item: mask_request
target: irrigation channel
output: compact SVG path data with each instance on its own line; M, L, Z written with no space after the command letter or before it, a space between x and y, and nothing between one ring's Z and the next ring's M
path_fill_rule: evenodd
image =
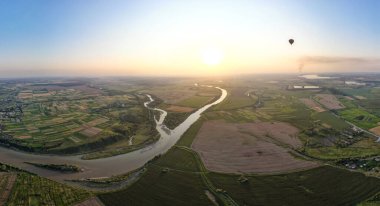
M81 155L70 156L48 155L32 154L14 150L0 146L0 162L12 165L50 179L60 181L86 178L105 177L109 177L115 175L123 174L141 167L147 162L156 156L165 153L175 144L191 125L199 119L202 113L211 107L222 102L227 96L227 91L219 87L213 87L222 91L222 94L217 100L204 106L193 113L183 122L173 130L168 129L163 123L166 116L167 112L161 109L148 107L155 100L148 94L149 101L145 102L144 105L148 109L157 111L161 114L157 120L155 117L156 128L160 135L161 136L159 140L144 148L116 156L106 158L91 160L85 160L81 159ZM45 164L66 164L78 166L84 170L83 172L73 173L63 173L40 168L26 163L24 162L29 162Z

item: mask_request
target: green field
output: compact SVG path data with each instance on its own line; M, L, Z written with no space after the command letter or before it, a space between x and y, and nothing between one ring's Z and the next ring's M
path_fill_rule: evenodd
M251 95L250 89L245 87L238 87L236 88L227 88L229 94L228 95L226 99L222 102L214 107L213 110L231 110L246 107L252 106L256 103L257 99L257 96L253 95L253 92Z
M242 108L233 110L221 111L211 111L206 113L205 115L205 119L210 120L215 120L222 119L228 122L242 123L247 122L252 122L266 117L262 114L256 113L253 108L252 108L246 107L248 108Z
M178 147L173 147L165 156L161 158L152 164L164 168L169 168L175 170L181 171L198 172L200 171L195 158L192 153L189 152L185 150L177 148Z
M212 204L205 194L206 187L203 184L200 174L195 171L198 171L198 166L193 156L185 150L175 148L170 150L167 154L157 160L148 167L148 171L143 175L139 181L128 188L117 192L102 194L99 197L105 205L115 206L120 205L202 205L210 205Z
M196 108L199 108L205 105L210 102L213 98L208 96L193 96L191 97L176 103L176 105L180 106Z
M216 186L222 188L241 205L333 205L353 205L361 202L374 195L380 191L380 179L367 177L362 174L326 166L314 169L302 172L272 176L248 176L249 182L242 184L237 181L240 176L211 173L209 176Z
M312 118L316 120L319 120L324 123L330 126L335 129L340 130L347 129L349 126L345 121L335 116L330 112L329 111L325 111L325 112L316 113L312 115Z
M366 129L370 129L377 126L380 121L380 117L377 116L366 111L362 109L356 108L352 108L354 109L348 109L340 111L339 110L339 115L341 116L348 121L362 128Z
M380 104L377 103L380 101L380 88L378 87L373 88L375 87L365 86L367 87L353 88L340 88L342 91L350 95L352 95L355 99L353 102L357 105L359 105L364 108L371 113L380 116ZM353 96L360 96L365 97L365 99L358 99Z

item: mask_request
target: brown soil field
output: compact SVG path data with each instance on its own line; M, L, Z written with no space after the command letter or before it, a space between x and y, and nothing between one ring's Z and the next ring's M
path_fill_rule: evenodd
M26 99L34 97L33 96L33 94L31 93L22 93L22 92L18 94L18 98L22 99Z
M192 148L199 153L207 169L218 172L233 173L278 173L312 168L319 165L313 162L298 159L290 154L290 150L287 146L295 148L301 146L301 142L297 137L298 129L286 123L278 122L273 123L267 122L237 124L239 123L228 123L221 121L208 121L203 124L192 145Z
M172 105L171 105L167 108L166 109L167 111L174 112L192 112L194 109L195 108L187 107Z
M91 121L86 124L90 126L95 126L106 122L109 121L108 119L104 118L98 118L96 119Z
M312 109L317 112L322 112L326 110L324 109L318 104L313 100L311 99L306 98L302 98L299 100L305 104L305 105L311 109Z
M91 121L80 126L81 127L76 127L70 130L70 133L73 133L81 131L82 134L88 136L93 136L101 132L103 130L95 127L94 126L107 122L109 120L105 118L98 118L96 119ZM97 133L96 134L92 134L95 133Z
M377 126L377 127L371 129L369 130L377 135L380 135L380 126Z
M333 95L329 94L317 94L316 97L318 102L325 106L326 108L331 110L334 109L342 109L346 107Z
M90 128L85 129L80 132L82 134L88 137L92 137L98 134L102 131L102 129L94 127L90 127Z
M0 205L5 205L11 192L15 181L17 177L17 175L16 174L6 173L0 173Z

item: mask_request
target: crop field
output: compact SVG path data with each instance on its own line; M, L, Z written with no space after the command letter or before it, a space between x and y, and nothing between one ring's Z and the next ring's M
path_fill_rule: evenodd
M173 104L175 105L176 103L192 97L196 95L197 91L194 86L182 85L165 85L153 88L152 88L143 92L148 93L149 93L154 95L159 98L166 104Z
M193 96L189 98L188 98L176 103L176 105L185 107L198 108L204 105L205 105L210 102L213 98L208 96Z
M303 150L310 156L323 159L333 159L350 156L350 155L357 156L361 154L365 156L375 155L377 147L373 148L358 147L351 145L361 140L361 135L350 140L350 125L346 123L343 119L333 114L332 112L323 110L329 109L316 102L310 97L317 96L321 91L288 91L276 86L276 84L261 83L255 90L247 90L245 93L255 94L260 99L260 104L252 106L240 108L224 110L219 110L217 106L212 110L205 113L203 119L206 120L222 120L229 123L237 123L272 122L279 121L288 123L298 128L301 133L300 139L302 143ZM331 95L323 94L322 97L328 97L329 100L337 100L339 105L344 103L348 105L346 110L351 108L350 100L343 98L337 98ZM319 134L319 136L310 136L308 133L309 129ZM230 89L230 92L242 91L240 86L239 89ZM199 126L196 127L189 129L194 130L199 130ZM219 131L221 127L211 131ZM229 134L232 131L227 131L223 133ZM194 138L193 133L189 139ZM317 107L319 109L309 109ZM185 138L190 136L185 134ZM212 137L211 133L208 137ZM244 95L244 92L239 93ZM241 136L240 134L234 136Z
M102 88L102 89L91 87L83 83L78 86L67 85L62 83L51 83L47 84L40 84L28 85L17 87L19 91L17 98L23 106L21 115L17 118L9 118L4 121L6 128L5 133L8 137L2 139L2 143L20 149L33 152L52 153L80 153L85 148L91 148L96 149L98 140L108 144L113 144L121 139L129 139L131 135L135 135L135 143L144 142L152 136L153 126L149 119L148 113L141 103L143 96L137 96L132 93L120 93ZM88 147L83 145L94 145ZM32 94L28 96L25 94Z
M349 127L345 122L327 111L319 112L311 110L298 99L314 95L309 92L288 92L272 86L268 89L261 91L260 96L263 105L255 108L253 104L234 106L224 110L216 107L206 112L181 138L176 144L180 146L192 147L198 152L206 167L210 163L202 157L205 151L210 152L210 148L203 150L198 138L202 136L210 139L209 143L204 145L214 145L216 149L212 149L214 155L226 155L221 162L230 157L233 152L242 151L245 146L250 145L249 139L253 139L283 150L292 160L282 160L281 164L294 161L306 162L287 153L286 148L296 148L304 146L303 139L293 139L296 135L305 130L323 124L343 131ZM238 182L242 175L235 175L210 172L205 173L211 182L219 189L226 192L240 205L343 205L362 202L379 192L379 183L377 179L366 177L361 174L326 166L315 168L317 163L304 171L278 175L263 175L257 176L244 172L244 176L249 182ZM202 174L193 156L181 149L175 148L148 165L148 170L140 180L131 186L121 191L99 195L100 199L107 205L123 205L121 204L138 205L163 205L208 205L212 204L205 194L206 187L198 174ZM355 156L355 152L371 156L380 150L375 144L366 138L346 148L341 149L348 151L344 155L332 154L332 159L344 156ZM330 156L329 152L321 150L317 157ZM251 157L246 153L232 162ZM264 149L260 148L253 157L265 153ZM208 127L211 122L224 125L217 127ZM227 150L237 143L240 147L232 151ZM269 153L275 157L272 162L278 157L275 152ZM262 165L260 164L241 164L242 167L249 165ZM305 148L309 151L320 148ZM331 149L336 147L321 147ZM240 169L234 172L242 173ZM367 154L364 148L368 148ZM279 123L280 119L284 123ZM321 121L317 125L316 121ZM179 201L184 199L188 201Z
M59 183L54 182L37 176L24 173L18 173L16 181L11 195L9 198L7 205L11 206L28 205L70 205L81 201L90 196L88 192L81 190L68 187Z
M350 95L354 98L354 102L372 113L377 114L375 115L380 116L380 106L378 103L380 100L380 88L376 87L375 88L371 87L362 87L360 88L340 88L342 91ZM358 100L357 96L361 96L365 98L359 98Z
M306 98L302 98L299 100L305 104L305 105L311 109L312 109L317 112L321 112L325 111L322 107L313 100L311 99Z
M377 124L380 123L380 117L377 116L366 111L362 109L356 108L352 108L354 109L349 109L343 110L339 112L339 115L350 122L354 123L356 125L365 129L370 129L375 127L379 125Z
M191 112L195 109L190 107L186 107L180 106L172 105L166 108L165 109L170 112Z
M12 173L0 172L0 205L5 205L12 191L13 186L16 179L17 175Z
M230 94L224 102L214 107L213 111L209 111L205 115L207 119L212 120L223 119L229 122L243 123L244 122L271 121L283 121L291 123L299 128L307 128L313 123L310 119L311 112L306 105L300 102L299 98L306 98L311 94L307 92L288 92L283 89L273 85L273 83L261 83L257 89L252 89L244 88L230 89ZM223 105L227 105L228 109L223 109ZM238 92L238 94L234 94L234 92ZM245 101L239 101L243 99Z
M94 197L92 192L72 187L18 170L0 167L0 205L6 201L8 205L187 205L283 205L367 205L379 203L380 179L369 176L379 177L378 159L380 155L380 145L375 138L348 123L379 134L380 123L379 109L380 89L373 85L361 86L346 85L340 76L335 79L309 80L292 75L286 76L263 75L248 77L180 80L176 78L152 79L133 79L129 82L118 80L49 81L25 84L19 83L0 88L1 109L0 114L0 140L3 145L34 152L66 154L83 153L82 159L94 159L114 156L147 147L160 138L152 118L157 114L143 107L143 102L148 100L145 94L151 94L156 101L149 106L164 109L169 113L163 123L171 130L183 122L191 113L220 96L220 90L200 85L220 86L229 92L225 101L206 110L167 153L157 156L139 169L140 173L128 172L109 177L93 178L91 186L100 192ZM368 162L376 166L365 171L359 167ZM292 89L294 85L308 85L316 87Z
M176 87L172 86L165 86L156 88L152 90L146 91L152 93L163 101L158 107L161 108L169 112L164 122L168 128L173 129L181 123L193 112L212 101L220 95L220 91L217 89L205 86L196 86L192 84L190 85L187 83L183 85L182 84Z
M160 166L158 167L170 168L170 169L183 171L198 172L200 171L195 158L192 153L182 149L180 149L177 147L173 147L166 155L158 160L159 161L152 163L155 165Z
M345 108L343 104L333 95L329 94L317 94L315 98L317 101L323 105L328 109L333 110L337 110Z
M176 102L175 105L177 106L188 107L192 108L197 109L209 103L216 97L220 95L220 91L218 89L202 86L197 86L190 88L193 90L197 92L192 96L182 100Z
M256 103L258 98L254 94L251 90L250 88L244 87L236 87L232 88L227 88L229 92L229 94L226 99L221 103L213 108L215 109L213 110L230 110L235 109L252 106Z
M76 189L50 180L26 173L22 172L13 175L15 178L11 180L13 183L13 187L9 196L7 203L8 206L23 206L52 205L56 206L61 205L61 206L72 205L80 202L91 196L90 193L80 189Z
M312 118L316 120L318 120L335 129L339 130L343 130L348 128L349 126L345 121L335 116L331 113L327 111L324 112L312 114Z
M193 156L189 153L181 149L174 149L176 148L170 150L167 154L161 157L148 167L148 171L144 174L138 182L123 190L117 192L101 194L99 197L105 205L115 206L122 205L190 205L212 205L205 192L207 188L203 185L200 174L196 173L198 166Z
M244 183L238 183L239 176L213 173L208 176L216 186L225 190L236 201L241 205L334 205L354 205L363 201L371 197L380 191L380 179L368 177L362 174L335 168L329 166L325 166L305 171L281 175L267 176L245 176L249 181Z
M260 113L255 112L252 108L241 108L239 109L223 111L211 111L206 113L205 115L205 119L210 120L218 120L222 119L228 122L235 123L245 123L259 121L260 119L264 119L267 117L266 114Z
M261 114L265 117L266 121L274 120L288 122L302 129L308 128L312 123L312 119L310 118L311 112L303 103L299 101L299 99L291 94L287 93L277 89L278 90L268 91L261 97L263 106L257 109L257 113Z

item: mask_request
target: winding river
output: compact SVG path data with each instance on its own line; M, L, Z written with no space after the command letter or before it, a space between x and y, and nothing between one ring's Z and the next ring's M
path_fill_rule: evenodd
M192 124L196 122L204 111L217 104L223 101L227 95L227 91L219 87L214 88L221 90L222 94L216 101L204 106L193 113L183 122L173 130L168 129L163 123L166 116L167 112L161 109L149 107L149 104L155 100L148 94L149 101L145 102L143 105L149 109L158 111L160 114L159 119L155 118L156 128L161 137L158 141L144 148L128 153L112 157L92 160L85 160L81 159L81 155L71 156L46 155L32 154L1 147L0 148L0 162L16 166L23 169L54 180L61 181L73 179L100 177L108 177L114 175L122 174L136 169L142 167L144 164L158 155L167 152L180 138ZM84 172L74 173L62 173L39 168L23 162L31 162L47 164L67 164L76 165L84 169Z

